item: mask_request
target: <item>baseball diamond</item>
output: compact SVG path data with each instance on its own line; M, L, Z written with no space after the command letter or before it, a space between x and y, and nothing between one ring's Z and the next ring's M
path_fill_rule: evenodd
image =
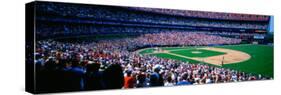
M170 59L179 60L191 63L196 63L200 62L200 63L218 66L239 70L255 74L262 74L268 76L273 76L273 47L269 46L261 45L250 45L246 44L244 45L233 45L206 47L173 47L162 47L163 51L159 52L152 48L140 49L142 50L136 51L140 54L156 56L161 58L165 58ZM194 51L199 52L201 53L193 53Z

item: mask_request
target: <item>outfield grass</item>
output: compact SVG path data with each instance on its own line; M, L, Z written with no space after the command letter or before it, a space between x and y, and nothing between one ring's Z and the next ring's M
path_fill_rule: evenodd
M216 65L205 63L203 63L199 61L188 59L177 56L172 55L165 53L159 53L155 54L151 54L151 55L156 56L160 58L168 59L172 59L180 61L187 62L191 64L195 64L199 63L213 66L217 66Z
M219 55L226 54L223 52L214 51L199 49L186 49L188 50L184 50L172 51L170 52L172 53L185 56L190 57L207 57ZM202 52L197 54L195 53L193 53L191 52L195 51Z
M184 62L197 63L200 61L192 60L188 59L177 56L175 56L165 53L159 53L157 54L150 54L152 55L163 58L172 59L179 60Z
M233 64L227 64L223 65L224 68L228 68L237 70L249 73L256 74L261 74L265 76L273 77L273 48L272 46L258 45L229 45L227 46L214 46L216 47L229 49L241 51L249 54L251 57L250 59L246 61ZM217 54L221 54L221 52L203 51L208 53L202 55L192 54L188 52L191 52L189 51L199 47L178 47L166 48L168 47L162 49L170 51L173 53L176 53L182 55L192 57L190 56L197 57L202 57L213 56ZM151 54L158 57L165 58L173 59L183 61L187 61L191 63L200 63L197 61L193 60L184 58L177 56L172 55L163 53L158 53L160 54ZM148 49L140 52L140 54L151 53L153 53L154 49ZM173 51L176 50L177 50L178 49L189 49L187 50Z
M139 54L140 54L153 53L153 51L156 49L150 48L149 49L145 49L139 52Z

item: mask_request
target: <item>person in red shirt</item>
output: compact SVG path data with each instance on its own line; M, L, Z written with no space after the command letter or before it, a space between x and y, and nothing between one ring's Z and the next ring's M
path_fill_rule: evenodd
M126 74L127 74L124 78L124 87L125 89L130 88L134 88L135 84L135 80L133 76L132 78L131 72L132 73L131 71L127 71Z

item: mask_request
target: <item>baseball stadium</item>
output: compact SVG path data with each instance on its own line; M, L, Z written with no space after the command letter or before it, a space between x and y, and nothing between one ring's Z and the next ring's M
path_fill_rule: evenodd
M103 90L110 89L121 89L142 88L172 86L206 84L236 82L260 80L270 80L274 78L274 64L273 22L273 16L267 15L263 15L232 13L214 12L183 10L155 8L134 7L120 6L94 5L54 2L37 1L28 4L32 7L27 7L35 14L34 21L34 32L27 31L27 35L30 34L34 35L35 42L27 40L26 53L27 67L35 67L35 80L36 93L43 93L69 91Z

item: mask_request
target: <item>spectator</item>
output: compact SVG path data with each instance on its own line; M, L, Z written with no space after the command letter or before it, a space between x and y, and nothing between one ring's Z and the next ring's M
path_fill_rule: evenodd
M87 65L87 71L85 75L85 80L84 84L85 86L85 90L99 90L104 89L104 83L102 78L102 74L103 73L99 72L100 64L92 62L93 61L89 61Z
M124 78L124 87L125 89L130 88L134 88L135 86L135 81L134 77L131 76L132 71L131 73L131 71L127 71L126 74L126 76Z
M104 77L103 77L105 85L105 88L108 89L121 89L123 87L124 83L124 78L121 66L118 64L112 64L106 69L105 69L104 73Z
M151 76L150 74L150 86L153 86L151 87L156 86L164 86L163 78L161 74L159 74L160 68L161 67L155 67L154 72L154 74L153 72Z
M176 84L179 85L190 85L192 84L188 81L187 80L187 76L188 76L185 72L180 79L180 81Z

